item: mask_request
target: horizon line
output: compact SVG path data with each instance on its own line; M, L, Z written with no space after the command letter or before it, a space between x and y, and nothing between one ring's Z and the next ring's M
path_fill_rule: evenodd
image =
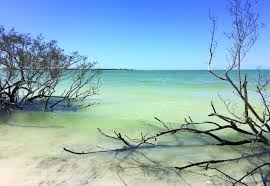
M210 71L207 69L141 69L125 68L98 68L94 70L121 70L125 71L123 70L130 71ZM263 69L253 69L249 68L251 69L241 69L241 71L248 71L248 70L252 71L257 70L255 71L264 70L270 70L270 69L267 68ZM212 69L212 71L226 71L226 69ZM233 69L235 70L231 70L233 71L237 71L237 69Z

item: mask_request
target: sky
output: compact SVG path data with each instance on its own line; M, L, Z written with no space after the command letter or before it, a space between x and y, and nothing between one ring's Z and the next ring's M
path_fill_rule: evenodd
M219 40L215 62L213 66L216 69L223 69L227 66L226 57L226 50L227 46L223 36L224 32L230 30L230 18L227 11L227 0L37 0L0 0L0 24L8 29L14 27L18 32L29 33L35 35L42 33L46 40L57 40L59 45L67 52L77 51L81 54L88 56L89 60L98 62L98 68L126 68L148 70L175 70L188 69L192 70L207 69L208 51L210 36L209 30L211 25L208 17L209 9L213 15L217 16L218 33L217 38L218 42ZM246 69L255 69L259 67L263 69L270 69L270 54L269 50L270 36L270 0L261 0L256 7L260 14L260 20L266 25L260 33L260 37L256 44L249 53L248 58L242 66Z

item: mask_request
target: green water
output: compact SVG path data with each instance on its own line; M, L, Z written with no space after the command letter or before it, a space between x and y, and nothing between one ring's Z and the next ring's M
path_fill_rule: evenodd
M140 132L148 132L153 134L160 129L148 125L150 124L160 127L159 123L154 120L154 116L175 126L179 125L185 117L192 116L194 120L204 120L211 111L210 100L215 101L218 109L224 110L219 101L218 94L226 98L235 99L229 86L211 76L207 71L104 71L101 76L100 90L98 95L91 99L97 105L75 112L57 112L53 113L45 112L15 112L11 115L1 115L0 124L0 185L124 185L116 174L119 164L130 164L129 159L123 160L123 154L117 155L113 153L77 156L63 152L63 146L78 151L88 151L121 147L122 145L98 134L97 127L110 134L114 131L120 131L129 135L134 138L140 136ZM170 142L178 147L145 150L144 155L167 165L183 164L203 158L229 157L236 152L227 147L219 148L211 146L201 146L209 143L200 137L192 135L181 135L176 138L168 137L161 139L160 144L166 144ZM145 170L132 169L122 173L125 180L131 185L173 185L186 184L179 177L171 175L162 180L161 173L145 172ZM212 181L201 177L194 181L192 175L187 177L193 185L212 185ZM255 85L257 79L257 71L246 71L249 78L249 86ZM257 99L254 92L250 91L250 97ZM135 158L145 158L139 153ZM223 135L236 135L229 132Z

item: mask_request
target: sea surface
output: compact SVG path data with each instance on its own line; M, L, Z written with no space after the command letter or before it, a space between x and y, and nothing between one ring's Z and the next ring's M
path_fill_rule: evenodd
M212 112L210 102L213 101L220 112L226 113L226 109L222 104L222 100L238 103L237 98L228 84L212 76L206 71L162 71L117 70L113 71L103 71L100 77L100 83L99 94L90 99L95 105L91 107L74 112L64 112L14 111L11 115L2 114L0 118L0 186L35 185L149 185L197 185L210 185L221 184L213 178L207 178L190 173L183 173L183 178L168 169L158 170L146 168L138 164L137 159L146 164L158 162L164 167L187 164L194 161L221 158L228 158L246 151L245 146L234 149L227 147L219 147L208 145L213 141L209 141L203 137L187 134L163 137L157 143L163 147L139 150L131 153L121 152L98 153L87 155L75 155L64 151L63 147L76 151L82 152L120 148L125 144L99 134L98 128L107 134L114 135L114 131L127 135L131 138L141 138L141 133L150 135L162 130L162 124L153 118L156 117L173 127L180 126L187 117L191 116L194 121L200 121L209 120L208 114ZM255 92L254 87L258 80L258 71L242 71L248 74L249 96L253 104L260 109L260 101ZM238 135L228 131L222 135L234 138ZM232 77L237 78L237 73L232 71ZM262 73L270 74L269 70ZM221 74L225 71L217 71Z

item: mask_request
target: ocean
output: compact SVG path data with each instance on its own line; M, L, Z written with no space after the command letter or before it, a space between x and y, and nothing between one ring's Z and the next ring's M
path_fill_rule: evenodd
M123 185L118 173L119 167L134 167L132 157L143 161L147 158L159 162L165 166L171 166L185 164L203 158L229 157L247 150L242 147L235 148L208 146L212 142L197 135L183 134L161 138L158 144L171 146L166 148L146 149L131 155L124 153L100 153L88 155L78 156L63 151L63 147L78 151L90 151L123 147L121 143L105 137L98 132L98 128L108 134L113 135L115 130L132 138L140 138L141 134L153 134L161 130L162 125L153 118L156 117L174 127L178 126L183 123L185 117L191 116L194 121L200 121L209 120L208 115L211 111L210 101L213 101L220 112L227 112L220 99L238 103L237 98L228 84L217 79L204 70L192 71L174 71L115 70L111 71L103 71L100 77L100 88L98 94L90 99L96 105L74 112L59 112L15 111L10 115L1 115L0 122L0 185ZM121 177L130 185L176 185L185 183L180 177L170 172L157 172L136 167L138 168L121 170ZM254 88L258 80L258 72L249 70L242 73L248 73L248 84L250 88L249 96L253 104L260 108L260 101L255 92ZM193 175L187 172L184 177L195 185L212 185L212 178L196 177L196 182ZM237 134L228 131L222 135L237 137ZM232 76L236 79L237 73L232 71ZM270 74L269 70L262 73ZM164 179L163 173L167 175Z

